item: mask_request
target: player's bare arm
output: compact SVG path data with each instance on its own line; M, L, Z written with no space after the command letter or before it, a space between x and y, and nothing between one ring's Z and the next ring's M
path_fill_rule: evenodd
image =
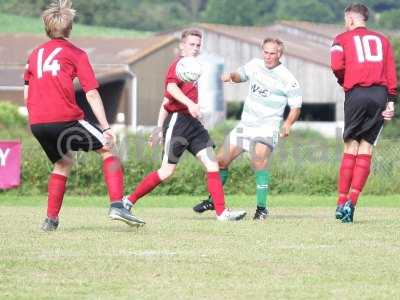
M238 83L242 82L240 74L236 72L232 72L230 73L224 73L221 77L221 79L223 82Z
M102 100L99 93L98 93L97 89L94 89L87 92L86 95L87 100L92 110L98 121L103 132L104 137L110 142L114 144L115 144L116 140L116 137L114 133L111 129L107 120L103 105Z
M298 119L300 115L301 109L299 108L292 108L289 113L289 114L287 118L283 124L280 135L280 137L285 138L285 137L289 136L291 128L293 125Z
M389 121L394 117L395 111L395 107L394 102L391 102L391 101L387 103L386 109L382 112L382 116L384 117L384 120Z
M149 144L152 148L156 145L161 143L163 138L163 134L162 129L164 122L168 115L168 111L165 110L164 105L169 101L168 98L164 97L160 107L159 113L158 115L157 126L150 136L149 139Z
M176 83L168 83L167 88L168 93L172 95L176 100L183 104L187 106L190 113L194 118L200 118L201 114L199 105L190 100L182 91L177 85Z
M24 87L24 93L23 93L25 104L26 105L28 97L29 87L29 85L25 84Z

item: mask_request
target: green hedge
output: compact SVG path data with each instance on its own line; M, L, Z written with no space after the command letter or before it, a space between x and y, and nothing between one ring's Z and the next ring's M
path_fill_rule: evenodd
M18 107L10 102L0 100L0 129L13 129L17 128L26 127L27 126L27 122L26 118L20 115L18 111Z
M334 140L324 139L314 132L294 132L288 141L282 141L273 156L270 167L272 178L270 186L272 194L294 193L308 195L322 195L335 193L337 172L342 149L342 145ZM381 142L376 152L371 176L365 190L366 194L383 194L400 193L400 186L396 183L400 175L400 166L398 160L398 154L400 150L400 143L389 140ZM27 133L22 137L23 145L23 153L22 186L12 193L25 194L41 194L46 193L48 175L51 171L52 167L37 143ZM76 158L76 162L68 183L68 193L79 195L105 195L106 191L102 176L101 159L96 153L87 153L79 152ZM126 176L125 193L131 192L140 180L149 172L158 168L161 156L161 149L151 151L146 145L146 136L129 136L127 160L123 163ZM156 195L190 194L202 196L207 195L203 168L190 154L186 154L178 166L176 174L168 182L161 185L152 192ZM234 162L230 169L230 175L224 191L228 194L242 194L253 195L255 191L255 179L246 154ZM217 145L221 145L223 137L228 130L232 127L234 123L227 123L211 132Z
M312 131L294 131L289 139L281 141L273 156L270 166L272 180L270 186L272 194L294 193L307 195L335 193L337 172L342 150L342 142L324 138L319 134ZM0 101L0 133L1 139L18 139L22 141L23 147L22 180L21 187L10 192L24 195L46 193L48 176L53 168L37 142L28 131L26 119L18 114L17 107L10 103ZM400 193L400 185L396 182L400 176L400 163L397 156L400 151L400 143L398 139L398 124L393 122L384 129L384 140L380 141L375 151L374 160L371 175L364 192L370 194L385 194ZM125 176L125 190L128 194L146 174L159 167L162 149L158 148L153 151L146 144L147 136L137 135L131 135L121 143L129 146L123 151L118 151L121 156L125 158L124 162ZM95 153L78 152L76 156L76 163L68 182L68 193L79 195L106 195L106 189L104 184L100 157ZM185 154L178 166L176 174L168 182L160 185L152 194L166 195L189 194L203 196L207 194L206 189L204 171L202 167L190 154ZM225 188L226 194L242 194L253 195L255 191L255 184L254 173L250 166L248 155L245 154L231 165L228 180ZM224 137L235 125L235 121L227 121L210 132L217 145L221 145Z

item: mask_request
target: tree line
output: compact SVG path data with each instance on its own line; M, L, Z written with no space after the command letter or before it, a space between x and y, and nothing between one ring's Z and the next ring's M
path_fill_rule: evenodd
M298 20L328 23L343 23L343 9L352 1L342 0L330 1L322 0L193 0L73 0L73 5L78 10L77 22L89 25L94 25L115 27L149 31L161 31L196 22L204 22L246 26L259 25L266 25L278 20ZM374 25L383 28L400 30L400 0L362 0L364 4L368 5L372 12L371 20ZM36 17L40 15L41 12L51 0L31 0L27 1L13 0L0 0L0 11L6 13Z

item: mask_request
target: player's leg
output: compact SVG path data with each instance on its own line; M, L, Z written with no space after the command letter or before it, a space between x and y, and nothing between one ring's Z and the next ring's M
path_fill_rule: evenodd
M146 223L136 216L134 214L124 207L123 203L124 183L124 175L122 165L118 157L116 156L109 150L104 148L100 148L95 151L102 157L103 163L103 175L104 179L107 189L110 203L110 207L108 215L110 219L122 221L129 225L134 226L138 226L143 225Z
M71 150L76 151L82 150L86 152L91 151L95 151L100 154L103 160L103 173L104 179L109 195L110 207L108 215L111 219L123 221L129 225L135 225L135 226L143 224L144 222L134 216L127 210L123 206L122 202L124 186L123 185L123 173L122 166L118 157L114 155L111 151L105 148L106 141L101 130L95 125L83 120L72 122L69 123L60 135L60 143L63 147L67 147Z
M227 180L228 176L228 168L231 162L239 156L243 151L242 149L235 145L229 142L229 137L225 141L224 146L220 148L217 155L217 159L219 167L219 173L221 177L222 185L224 185ZM202 213L207 210L214 210L214 205L210 194L207 199L202 201L193 207L193 210L198 213Z
M163 136L165 137L163 153L163 158L161 166L157 171L153 171L144 177L129 196L125 197L123 201L125 207L129 209L141 198L149 193L160 184L171 176L175 172L177 163L188 145L185 137L184 139L184 130L187 126L186 119L176 112L168 116L164 123Z
M370 168L372 155L372 145L368 142L362 139L359 144L358 151L356 158L351 181L350 190L347 197L347 200L343 206L342 211L342 215L341 219L343 223L349 223L353 222L354 213L358 198L368 178L370 172Z
M47 215L42 225L42 229L46 231L52 231L57 229L59 222L59 214L62 204L66 186L68 176L73 165L73 161L68 148L62 142L60 137L70 123L66 122L62 122L60 123L39 124L31 125L31 132L40 144L49 159L53 164L54 168L48 179L48 196Z
M67 180L73 165L73 160L71 155L68 155L54 163L54 167L52 172L49 177L48 182L48 195L47 216L42 225L42 229L45 231L52 231L56 230L59 224L59 214L62 206Z
M344 116L344 131L343 133L344 149L338 173L337 189L338 193L337 204L335 215L336 219L342 219L344 215L343 208L348 199L348 195L351 185L360 139L361 141L359 134L365 120L367 111L365 104L366 100L362 90L357 87L345 93Z
M267 168L269 159L272 153L272 147L268 144L256 142L250 152L252 166L255 172L256 182L256 192L257 208L253 219L257 220L261 220L265 219L268 215L268 202L267 202L269 190L270 175Z
M176 168L176 164L169 163L164 161L161 166L157 171L153 171L145 176L139 183L136 187L134 191L128 196L124 198L124 205L130 209L138 200L149 193L154 189L160 184L171 176L175 172Z
M337 184L338 197L337 202L337 207L335 213L336 219L343 219L343 207L348 199L348 194L350 190L352 180L359 146L359 142L353 139L349 139L345 141L343 154L339 169L339 172Z
M231 211L225 208L225 204L224 193L220 174L219 173L219 168L214 151L210 146L199 151L195 154L198 160L203 164L206 169L207 173L207 180L208 190L210 194L213 201L217 217L217 219L222 221L229 220L240 220L246 215L246 211Z
M344 206L345 214L342 219L343 223L353 222L354 211L359 197L369 176L372 158L373 147L377 142L379 136L382 131L384 122L382 113L385 109L387 100L387 89L382 86L372 86L370 87L361 87L357 89L358 97L363 106L364 112L363 118L358 127L357 128L360 142L357 149L356 158L351 181L350 191L347 198L348 200Z
M369 176L372 157L372 150L373 146L368 142L364 140L361 140L358 150L356 163L355 164L354 173L351 184L351 189L348 197L352 202L355 207L360 194Z

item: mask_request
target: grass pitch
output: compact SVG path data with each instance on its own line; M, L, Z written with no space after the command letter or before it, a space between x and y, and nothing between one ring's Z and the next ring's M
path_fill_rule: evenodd
M400 196L386 197L363 197L357 210L354 224L340 224L334 218L333 197L271 196L271 216L264 223L250 220L254 211L252 197L237 196L228 198L232 207L245 207L249 214L243 222L218 223L211 212L200 215L193 214L190 207L199 199L190 196L168 197L147 197L137 207L135 213L147 221L146 227L136 229L116 221L108 221L106 198L67 197L62 211L59 231L51 233L40 232L39 227L44 215L44 198L12 196L0 193L0 298L15 299L225 299L333 299L394 299L400 294L400 238Z

